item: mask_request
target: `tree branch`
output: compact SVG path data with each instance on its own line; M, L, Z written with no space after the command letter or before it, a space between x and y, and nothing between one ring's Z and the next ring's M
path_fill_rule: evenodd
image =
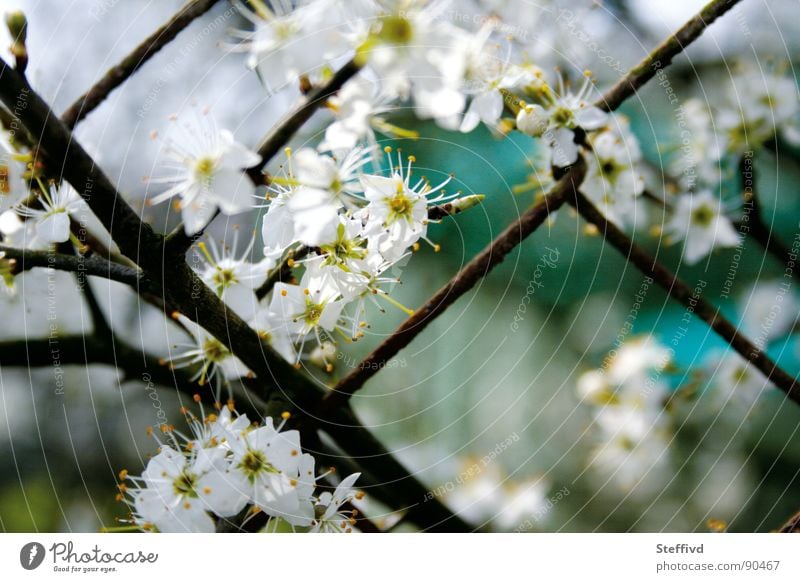
M311 90L296 109L275 126L271 132L263 139L257 150L262 158L262 162L248 170L248 174L256 184L264 184L264 177L262 170L281 149L285 147L298 130L308 121L316 110L326 103L327 99L339 91L344 84L358 73L361 68L353 59L340 68L326 83Z
M16 260L15 273L19 273L34 268L50 268L63 271L96 276L123 283L135 289L139 289L148 285L140 270L110 262L95 254L88 257L81 255L70 255L47 251L40 251L21 249L0 245L0 252L5 252L6 258Z
M169 386L191 396L199 391L200 387L189 379L189 375L184 371L170 369L157 358L125 344L116 339L96 337L92 335L68 335L49 338L11 340L0 342L0 367L34 367L106 365L122 370L127 379L142 379L145 374L149 374L153 382L165 386Z
M258 393L266 403L268 413L278 406L312 410L318 403L322 390L313 380L299 373L268 346L262 343L256 332L234 313L230 311L183 260L164 272L163 237L154 233L150 226L142 222L88 155L73 138L67 128L23 79L0 59L0 99L7 104L23 100L28 106L20 109L20 122L34 135L38 135L42 145L41 151L50 167L59 167L53 161L61 162L64 177L81 195L115 239L123 253L141 266L145 275L161 289L165 306L179 311L198 323L231 350L258 377ZM385 461L380 469L393 476L404 479L403 488L416 492L425 489L393 459L382 459L388 453L352 416L347 424L354 424L365 436L362 446L367 458L374 456ZM430 502L439 509L430 513L461 522L440 504Z
M713 0L698 14L658 47L597 101L596 105L606 111L613 111L647 82L661 69L669 65L674 57L684 50L686 46L698 38L705 28L740 0ZM437 316L461 294L454 295L442 308L429 312L449 295L449 289L470 265L466 266L456 277L428 301L421 311L412 316L363 361L360 365L341 381L325 399L329 406L334 400L346 400L356 391L392 357L418 334L430 320ZM554 186L553 193L560 192L563 196L552 198L549 203L552 208L545 205L540 211L544 212L543 218L562 205L566 198L583 179L583 172L579 179L564 180L565 176ZM482 256L491 249L491 245L472 261L485 261L492 255ZM506 250L506 254L525 237L521 236ZM507 229L492 245L509 235ZM463 289L462 293L467 291L475 284L474 280ZM518 228L519 221L508 228ZM512 242L513 236L504 242Z
M454 514L437 498L429 499L429 489L420 483L360 422L350 408L348 403L330 410L324 419L317 419L321 429L330 435L347 455L369 475L367 479L371 486L362 488L367 493L392 508L402 509L406 511L406 519L414 523L423 530L429 532L468 532L474 530L458 516Z
M304 246L300 246L286 257L269 275L265 281L260 287L256 289L256 295L259 300L263 299L272 289L276 283L289 280L292 275L292 269L295 261L300 260L306 256L311 252L311 248Z
M616 226L605 218L601 212L584 196L579 191L570 202L584 219L597 227L605 240L613 246L629 261L645 274L653 278L672 297L684 305L693 309L694 313L704 321L725 340L742 356L757 368L792 400L800 405L800 387L792 376L779 367L762 351L738 331L737 327L721 315L719 309L704 299L694 295L693 290L632 240Z
M798 512L789 519L778 531L780 533L800 533L800 512Z
M632 69L596 102L597 106L606 111L614 111L626 100L634 94L657 74L661 70L669 66L674 58L682 52L704 32L707 27L742 0L712 0L696 15L688 21L676 32L665 40L650 54Z
M148 253L139 254L141 249L153 250L161 247L161 237L148 225L142 222L139 217L118 193L111 182L74 138L66 125L57 118L47 104L32 89L25 78L12 69L4 60L0 58L0 99L11 109L17 112L19 119L31 135L38 137L40 144L37 154L42 156L50 170L68 181L84 199L115 239L123 253L142 267L146 263L153 267L158 257Z
M107 98L109 94L121 85L136 72L152 57L173 40L197 18L203 15L215 5L219 0L192 0L186 4L168 21L146 39L116 65L109 69L102 78L85 93L81 96L62 114L61 119L69 129L72 129Z

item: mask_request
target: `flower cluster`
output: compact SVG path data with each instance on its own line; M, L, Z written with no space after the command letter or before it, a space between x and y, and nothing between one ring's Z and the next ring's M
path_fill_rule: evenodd
M368 174L359 171L369 158L369 152L359 150L342 160L308 149L290 155L283 179L276 179L271 191L274 196L263 221L264 254L268 257L279 257L292 247L312 249L302 261L293 261L294 265L302 264L304 272L299 284L279 282L274 286L265 319L275 322L270 332L288 336L293 344L301 345L312 336L318 345L336 332L349 340L357 339L366 323L363 317L368 300L383 309L378 300L383 299L386 305L398 305L386 290L398 279L389 275L393 267L408 256L421 240L439 249L427 236L430 207L453 199L442 190L450 180L448 176L435 186L424 178L412 179L414 156L403 159L399 153L393 162L391 149L387 147L388 175ZM354 307L348 315L344 311L348 304Z
M384 173L367 173L373 157L369 148L356 147L342 157L310 148L286 152L287 159L279 174L272 176L265 196L268 200L261 227L263 250L260 261L251 262L256 236L251 237L247 248L240 254L211 240L197 244L199 260L193 262L201 278L229 307L251 325L274 350L296 366L304 356L310 356L304 348L309 339L313 340L324 369L332 371L331 350L338 338L353 342L362 336L368 304L382 311L390 305L412 314L389 294L393 285L398 282L399 266L423 241L438 252L440 246L428 239L429 213L440 205L446 205L445 214L455 214L480 202L481 195L448 194L443 190L452 178L445 175L437 185L413 175L414 158L385 148L388 170ZM188 319L178 316L193 336L193 344L172 362L174 366L199 365L198 379L204 383L218 368L224 381L244 376L250 371L224 346ZM181 211L192 220L204 205L192 208L198 196L209 196L209 190L172 188L161 196L182 196ZM299 282L289 277L265 285L270 274L286 270L299 273ZM238 247L238 229L231 248ZM183 203L184 195L192 202Z
M678 187L679 194L671 209L672 218L665 228L672 242L683 241L683 259L690 264L696 263L717 248L734 247L740 243L741 235L734 226L732 218L746 201L739 192L753 192L755 183L738 184L736 200L725 201L722 196L724 180L756 152L772 142L781 141L791 145L800 144L800 104L795 80L776 71L744 66L731 79L723 94L712 100L688 99L677 110L679 130L667 177Z
M671 434L669 417L663 407L670 388L662 375L670 364L671 352L659 344L653 336L645 336L622 345L606 359L602 368L584 373L578 380L577 388L580 398L592 408L597 443L590 458L590 466L607 476L626 492L642 491L645 480L651 473L656 474L668 464L668 447Z
M354 511L341 508L362 495L352 489L359 473L344 478L333 491L321 489L313 455L302 452L299 433L295 430L282 430L288 415L277 427L269 416L259 425L234 411L230 402L216 413L199 418L185 411L191 432L186 437L170 426L162 425L158 453L150 459L142 475L138 478L121 471L121 496L131 508L131 521L136 527L146 531L173 532L214 532L216 525L214 517L225 520L243 513L247 520L262 512L270 519L266 527L278 528L278 521L309 532L351 532L355 524Z

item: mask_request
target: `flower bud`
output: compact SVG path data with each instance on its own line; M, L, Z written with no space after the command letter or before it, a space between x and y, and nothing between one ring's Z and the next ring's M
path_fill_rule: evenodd
M25 14L20 10L19 10L6 13L5 18L6 25L15 44L20 43L25 44L27 33L27 20Z
M474 194L459 198L451 202L452 212L453 214L462 212L480 204L485 199L485 195L481 194Z
M22 11L17 10L10 12L5 15L5 22L12 39L12 43L9 48L11 53L16 60L17 69L24 72L28 61L28 55L26 46L27 26L27 19Z
M548 117L544 108L538 105L524 105L520 110L517 116L516 122L518 130L528 135L535 137L540 137L546 131L548 123Z

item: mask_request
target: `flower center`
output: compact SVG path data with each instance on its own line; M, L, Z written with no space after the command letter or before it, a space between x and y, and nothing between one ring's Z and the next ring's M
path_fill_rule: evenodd
M311 325L316 325L323 313L324 305L315 303L310 300L307 300L306 309L303 315L303 318L305 322Z
M198 177L203 180L207 180L211 178L216 168L216 161L210 157L204 157L197 160L195 167L195 171Z
M208 338L203 345L203 351L207 360L213 363L219 363L228 355L228 351L222 343L213 338Z
M614 182L617 178L621 171L623 167L614 160L613 159L609 159L603 161L600 167L600 171L602 175L606 180L610 182Z
M552 119L557 125L567 127L571 126L573 122L574 116L572 110L564 106L560 106L554 111L552 115Z
M354 240L346 237L343 232L332 245L324 245L320 248L327 256L325 264L330 265L339 265L346 270L346 261L351 260L365 259L367 253L366 249L361 248Z
M410 219L413 208L413 201L407 196L403 190L398 189L398 193L389 201L389 208L391 212L390 221L391 222L400 218Z
M278 473L279 471L271 464L267 460L263 452L250 449L244 455L238 466L250 481L254 481L259 474L264 473Z
M197 476L184 470L173 482L173 487L175 494L184 497L197 497L197 494L195 490L197 478Z
M217 287L218 291L224 290L229 286L238 283L236 275L232 269L218 269L215 272L212 279Z
M692 222L698 226L707 227L711 225L715 216L715 212L713 208L706 204L704 204L696 208L692 213Z
M382 18L381 25L379 36L383 41L393 44L409 44L413 37L413 27L410 21L402 16L398 15L392 15Z
M737 368L734 374L734 377L737 382L742 382L748 380L749 374L747 367L743 366L738 368Z
M5 258L5 253L0 252L0 277L8 288L12 288L14 284L14 261Z

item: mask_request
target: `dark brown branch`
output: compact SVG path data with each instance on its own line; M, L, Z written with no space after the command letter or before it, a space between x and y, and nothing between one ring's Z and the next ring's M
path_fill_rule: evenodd
M616 110L622 103L634 94L657 74L661 70L670 65L673 59L685 50L687 46L697 39L711 23L734 7L740 0L712 0L696 15L688 21L674 34L662 42L659 46L637 65L633 68L596 102L597 106L606 111Z
M484 277L508 255L518 244L532 233L571 196L584 177L586 169L584 160L579 157L579 162L558 181L546 198L522 214L519 219L510 225L399 327L358 366L338 383L334 390L327 395L324 401L329 408L346 400L379 370L383 368L385 363L407 345L433 320Z
M202 326L229 348L262 380L265 393L283 386L297 386L311 393L319 389L312 381L297 373L295 369L267 346L262 344L256 332L234 313L228 310L222 302L183 261L166 272L164 267L163 238L155 233L130 207L94 161L72 137L70 132L21 76L0 59L0 97L9 107L20 100L26 103L26 107L18 108L20 120L30 133L39 137L41 144L40 152L49 168L61 167L63 176L84 199L106 228L114 237L123 254L142 267L144 274L160 291L165 305L171 310L177 310Z
M172 387L190 396L200 391L200 387L189 379L189 374L181 370L173 370L161 363L159 359L115 339L90 335L68 335L49 338L11 340L0 342L0 367L13 367L40 368L68 366L108 365L121 370L126 378L131 380L149 377L154 383L164 386Z
M207 384L203 386L192 380L193 369L174 369L159 358L122 341L108 330L90 335L75 335L55 336L51 338L9 340L0 342L0 367L55 368L66 366L85 366L97 365L113 367L122 373L124 380L139 381L175 391L191 398L199 394L205 403L213 406L216 402L213 388ZM254 419L262 417L258 409L264 403L248 394L239 394L238 386L232 386L234 393L238 395L236 402L237 411Z
M152 57L173 40L196 19L204 14L214 6L219 0L192 0L183 6L179 12L146 39L121 61L105 73L103 77L84 94L77 99L61 116L66 126L71 129L104 101L108 95L122 84L145 64Z
M422 485L358 420L346 402L345 405L334 407L324 419L318 419L320 427L332 437L340 448L364 471L366 486L361 485L360 489L390 507L406 510L406 519L427 532L468 532L474 529L452 512L437 498L430 499L429 489Z
M114 237L123 253L141 266L146 276L161 289L165 307L169 310L176 309L201 325L231 350L258 376L258 393L267 403L268 412L276 407L312 410L317 404L322 390L312 380L301 374L261 341L256 332L229 310L184 261L170 267L169 273L164 269L163 238L142 222L88 155L72 138L71 133L26 82L0 59L0 99L7 104L14 104L21 100L28 106L20 109L20 121L42 144L41 151L49 168L63 167L63 176L82 196L107 229ZM365 454L364 464L375 458L373 474L391 476L385 482L403 481L402 488L415 497L424 487L397 463L370 433L352 418L344 424L355 424L364 437L358 445ZM441 521L444 517L466 529L462 522L439 503L431 502L430 515Z
M290 252L286 258L271 272L266 280L256 291L256 295L259 300L263 299L272 289L276 283L290 280L292 275L293 261L301 260L311 252L310 247L302 246L294 251Z
M25 78L12 69L4 60L0 59L0 98L9 109L16 111L22 124L40 143L38 154L42 157L50 172L68 181L83 198L115 239L123 253L129 258L142 266L149 261L151 268L159 257L145 252L140 258L140 249L152 250L161 247L161 239L150 226L142 222L140 218L118 193L109 179L73 137L67 126L56 117L46 103L32 89Z
M632 240L616 226L605 218L601 212L582 194L578 193L570 202L584 219L598 228L604 239L618 250L626 259L645 274L651 277L673 298L689 308L725 340L743 357L748 360L779 388L785 392L790 399L800 404L800 388L794 378L782 369L748 339L740 333L734 325L722 316L718 308L701 297L695 296L693 290Z
M147 285L140 270L110 262L95 254L88 257L80 255L70 255L59 253L21 249L0 245L0 251L5 252L6 258L16 260L15 272L19 273L34 268L51 268L64 271L96 276L123 283L136 289Z

